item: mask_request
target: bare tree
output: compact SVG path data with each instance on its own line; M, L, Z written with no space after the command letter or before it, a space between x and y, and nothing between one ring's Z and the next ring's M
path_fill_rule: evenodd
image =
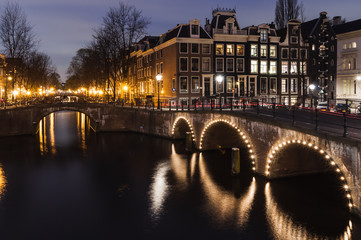
M11 58L23 58L27 54L31 52L37 44L36 38L33 32L32 27L28 22L25 14L17 3L9 3L2 9L2 13L0 16L0 39L6 55Z
M304 20L304 11L302 2L299 6L298 1L299 0L277 0L276 4L275 13L275 22L277 29L281 29L287 26L287 24L288 20L293 19L298 19L299 17L303 18L302 21Z

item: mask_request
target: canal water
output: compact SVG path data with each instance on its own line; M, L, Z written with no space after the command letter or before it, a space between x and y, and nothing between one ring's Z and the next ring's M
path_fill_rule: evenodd
M94 134L89 125L89 121L84 114L73 112L58 112L43 119L39 125L39 130L36 136L0 138L0 239L263 239L361 239L360 234L361 223L360 219L349 214L343 190L332 173L327 173L267 182L262 177L251 175L247 161L242 160L241 173L239 177L231 177L231 158L228 152L218 151L188 154L184 150L184 143L131 133L116 133Z

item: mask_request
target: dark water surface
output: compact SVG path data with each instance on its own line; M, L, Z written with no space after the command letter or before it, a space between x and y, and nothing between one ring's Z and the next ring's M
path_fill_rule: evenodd
M51 115L41 122L37 137L0 138L0 239L360 239L361 220L349 215L343 191L333 174L328 173L302 177L276 180L269 183L261 178L251 175L246 161L242 161L242 173L240 177L232 177L230 173L231 165L229 152L223 155L220 151L189 154L185 153L183 143L142 135L126 133L111 133L95 135L88 127L88 121L83 114L72 112L61 112Z

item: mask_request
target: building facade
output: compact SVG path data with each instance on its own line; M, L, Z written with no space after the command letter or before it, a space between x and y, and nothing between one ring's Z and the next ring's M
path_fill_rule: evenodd
M361 54L359 51L361 44L361 19L338 25L333 26L335 32L337 37L338 42L337 47L337 56L338 60L337 71L337 99L343 101L347 99L359 103L361 100Z

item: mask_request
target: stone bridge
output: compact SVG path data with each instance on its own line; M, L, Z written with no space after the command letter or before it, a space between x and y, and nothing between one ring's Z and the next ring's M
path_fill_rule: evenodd
M335 175L339 180L349 204L349 208L357 213L361 213L361 200L360 169L361 145L360 141L294 127L271 118L265 118L242 114L241 112L197 111L154 111L132 108L124 108L112 105L94 104L63 103L63 104L32 106L28 107L0 110L0 136L8 136L28 134L34 134L38 127L40 120L51 113L59 111L77 111L85 114L90 118L95 132L120 131L126 131L135 132L175 139L184 138L187 132L191 132L195 148L202 151L221 148L239 147L248 157L249 170L270 179L324 171L334 171Z

